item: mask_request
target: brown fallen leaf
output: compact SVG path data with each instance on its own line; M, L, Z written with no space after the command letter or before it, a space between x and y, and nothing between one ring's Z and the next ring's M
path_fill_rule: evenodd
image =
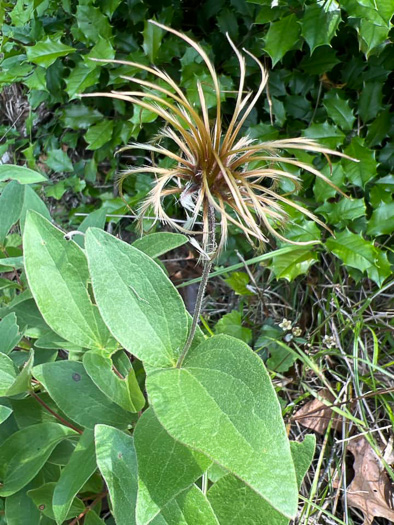
M336 430L340 430L342 423L341 417L336 414L333 415L333 411L318 399L315 398L307 403L295 413L292 419L303 426L312 430L319 434L324 435L331 418L333 418L332 428ZM326 389L319 392L320 397L326 399L332 403L334 399L331 393Z
M355 474L353 479L347 489L347 501L349 506L360 509L364 515L364 521L363 525L371 525L375 517L383 517L394 523L394 510L391 505L391 500L393 493L393 488L390 479L377 455L364 436L361 436L350 441L347 448L354 456L354 463L353 467Z

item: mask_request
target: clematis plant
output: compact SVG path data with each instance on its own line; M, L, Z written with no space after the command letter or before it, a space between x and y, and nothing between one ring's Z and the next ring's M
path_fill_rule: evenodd
M258 58L248 51L243 51L259 66L261 78L257 93L245 92L246 60L227 34L228 40L238 60L240 73L240 78L233 115L228 125L224 127L221 103L221 88L217 72L203 48L188 36L150 19L152 24L179 37L195 49L205 63L211 76L216 100L216 113L214 117L210 116L201 82L196 80L200 106L200 111L192 104L177 83L164 71L138 63L120 60L100 60L117 64L127 65L149 73L155 78L156 82L128 76L122 78L138 85L141 89L130 91L113 91L109 93L93 93L84 96L103 96L122 100L158 115L166 124L151 143L134 143L123 148L119 152L132 149L138 149L170 159L172 164L169 168L153 165L133 167L122 173L119 179L120 192L125 178L140 173L151 173L156 176L152 189L140 208L140 220L150 209L156 219L170 224L172 228L190 234L198 218L202 215L203 235L204 270L196 304L193 326L185 350L189 349L200 313L202 301L213 260L226 244L229 222L242 229L248 239L264 245L267 241L266 232L270 233L282 240L298 245L312 244L316 241L299 242L286 239L279 231L288 217L282 205L287 205L299 211L323 227L329 229L317 216L278 191L279 180L291 180L296 192L300 187L300 178L284 170L283 165L290 165L311 173L333 187L344 195L325 175L311 165L283 154L284 151L297 149L338 156L349 158L345 155L319 145L316 141L302 137L263 142L259 142L243 134L243 125L260 97L267 83L268 75ZM165 212L165 197L177 195L190 218L183 227ZM220 223L220 240L217 247L215 240L216 217ZM174 151L159 144L164 139L170 139L174 146Z

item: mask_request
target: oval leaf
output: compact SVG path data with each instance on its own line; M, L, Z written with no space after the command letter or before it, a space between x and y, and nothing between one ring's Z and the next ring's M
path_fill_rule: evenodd
M16 432L6 439L0 448L0 478L2 482L0 490L0 496L8 496L15 493L21 489L31 481L43 466L58 443L64 439L71 436L76 435L76 432L65 426L55 423L42 423L27 427Z
M157 264L145 254L99 229L91 228L86 235L85 243L94 293L101 315L113 335L123 347L140 359L153 366L171 367L175 365L180 354L187 336L188 324L186 311L179 293ZM109 286L108 275L111 281Z
M88 351L83 358L83 364L88 374L96 386L108 397L115 403L125 410L135 413L141 410L145 404L145 399L138 385L133 368L130 369L125 379L118 378L113 371L113 364L111 358L93 351Z
M80 362L72 361L58 361L54 363L47 363L33 367L33 375L46 389L51 397L62 411L71 419L83 427L92 428L99 422L125 428L132 422L132 415L115 404L97 388L91 380Z
M261 360L245 343L228 336L216 336L207 340L196 348L189 351L181 368L155 370L147 376L147 391L151 404L160 422L175 439L203 453L241 479L278 511L291 519L296 514L298 494L294 466L279 404L268 374Z
M25 267L29 285L40 312L52 330L75 345L95 349L114 348L115 344L101 318L97 307L92 303L87 286L89 276L86 258L82 250L75 242L66 240L63 232L37 213L29 212L27 216L24 235Z
M97 463L107 485L112 505L112 511L117 525L129 525L135 522L135 509L137 494L137 463L133 440L131 436L117 429L104 425L97 425L95 428L95 442Z
M172 438L162 426L151 408L144 412L136 427L134 435L134 441L138 466L137 525L147 525L175 496L195 482L211 464L211 460L204 456L189 449Z
M86 429L82 435L66 466L62 471L53 493L52 503L53 517L59 525L69 518L74 516L75 514L70 515L69 511L73 503L75 497L82 487L95 471L97 467L96 465L94 439L93 431Z
M0 181L12 180L16 180L21 184L30 184L42 182L47 182L47 177L40 173L32 170L26 167L6 164L2 164L0 167Z

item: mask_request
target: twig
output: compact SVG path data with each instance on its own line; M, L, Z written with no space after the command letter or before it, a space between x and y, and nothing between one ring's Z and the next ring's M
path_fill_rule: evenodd
M30 395L36 399L44 408L63 424L68 427L74 430L80 434L84 432L79 429L63 418L58 414L51 409L36 393L32 391L29 391Z
M108 490L105 490L100 494L96 497L94 501L84 509L84 511L77 516L74 520L69 523L69 525L77 525L80 519L81 519L91 510L96 506L98 502L102 499L108 494Z

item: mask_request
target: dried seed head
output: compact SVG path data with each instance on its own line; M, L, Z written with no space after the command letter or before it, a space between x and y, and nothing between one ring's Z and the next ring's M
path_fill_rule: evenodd
M258 65L261 75L260 85L253 99L251 93L244 94L244 87L246 71L245 58L226 35L239 63L240 77L234 113L226 129L222 126L221 94L218 76L211 62L202 47L184 34L151 20L150 22L184 40L197 51L205 63L211 76L216 100L216 114L214 119L210 118L204 93L200 81L196 81L201 110L195 108L178 85L167 73L146 65L118 60L104 61L133 66L154 76L154 81L144 80L132 77L122 77L140 86L142 90L91 94L86 96L105 96L130 102L138 107L154 112L165 121L165 127L151 144L134 143L121 149L139 149L168 158L173 163L170 168L154 166L133 167L121 174L119 179L120 191L125 177L140 173L151 173L156 176L152 189L139 211L141 219L151 209L157 219L169 223L173 228L190 234L199 215L203 214L203 223L207 225L206 209L211 205L220 219L221 233L219 250L224 247L227 238L228 224L234 224L240 228L251 242L266 243L265 231L294 244L305 245L316 241L296 242L285 239L278 231L288 217L282 206L286 205L301 212L322 226L328 229L314 214L278 192L277 187L280 180L292 181L295 191L300 188L300 178L284 170L283 165L295 166L320 178L339 191L327 177L313 167L292 157L283 156L283 152L295 149L313 151L324 154L328 158L328 154L349 158L345 155L320 146L314 140L303 138L285 139L260 143L248 137L240 136L242 127L264 89L268 78L267 73L260 61L248 51L244 50ZM166 214L163 203L165 197L177 195L189 218L184 228ZM162 139L169 139L174 144L176 152L160 145ZM204 228L203 247L207 239L207 228Z

